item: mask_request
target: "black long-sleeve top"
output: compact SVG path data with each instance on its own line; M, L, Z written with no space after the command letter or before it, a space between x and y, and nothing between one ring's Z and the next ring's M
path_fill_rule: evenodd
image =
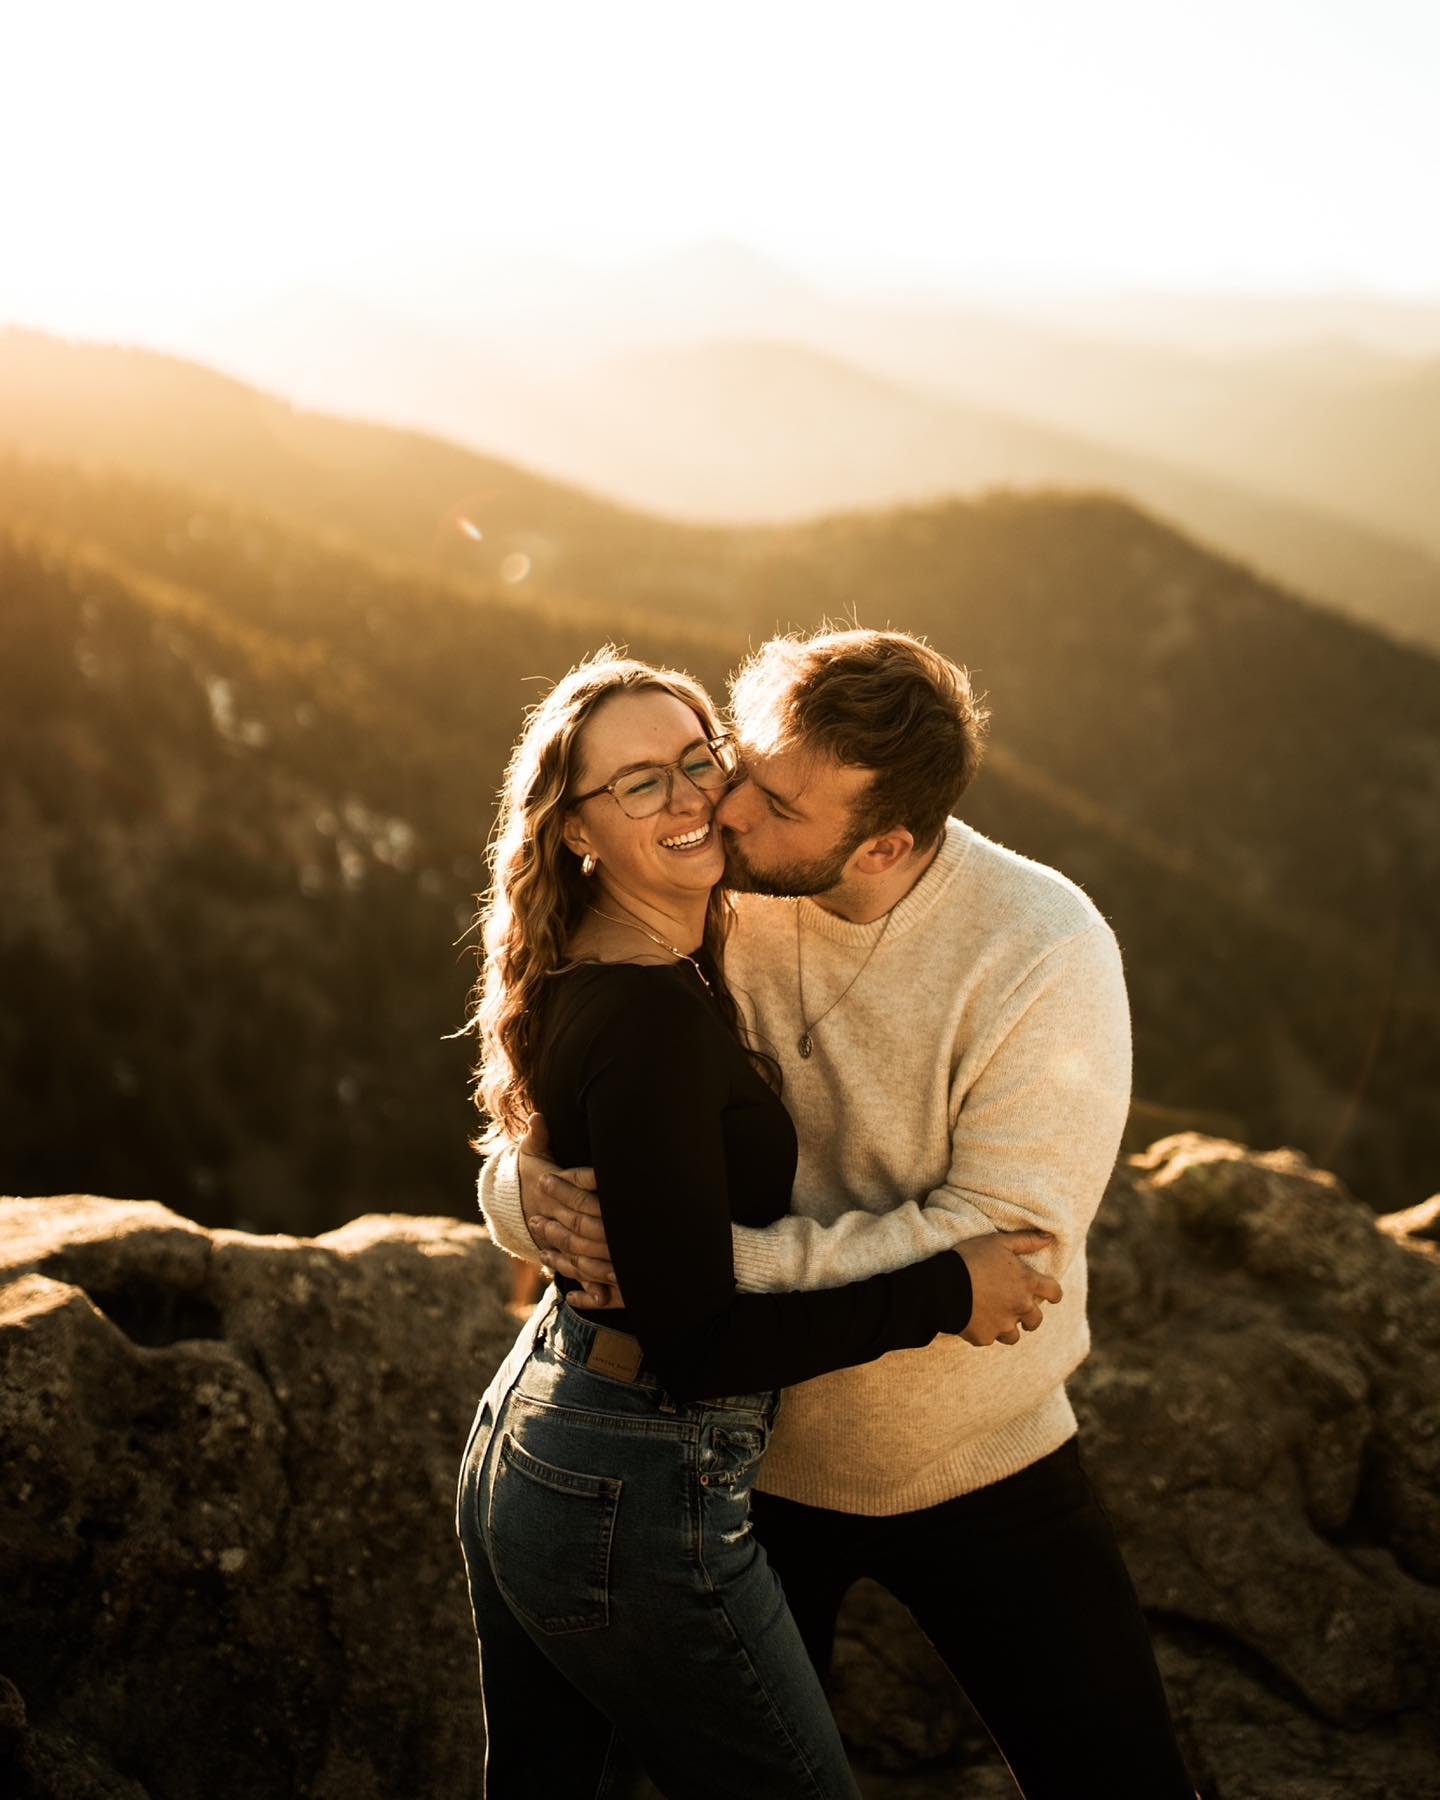
M756 1069L688 962L670 964L584 963L551 977L541 1004L532 1097L549 1125L553 1154L562 1165L594 1167L601 1213L625 1309L594 1314L597 1322L638 1336L648 1365L677 1399L767 1390L872 1360L891 1350L924 1346L939 1332L963 1332L973 1307L968 1268L960 1255L948 1250L895 1272L828 1289L776 1294L741 1294L735 1287L730 1224L768 1225L788 1210L797 1157L795 1129L784 1104ZM579 1285L562 1277L562 1292Z

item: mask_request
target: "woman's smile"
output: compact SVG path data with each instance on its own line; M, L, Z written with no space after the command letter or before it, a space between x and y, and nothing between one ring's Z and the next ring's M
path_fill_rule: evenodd
M661 846L672 853L688 854L704 849L713 834L713 821L707 821L700 826L693 829L686 833L660 839Z

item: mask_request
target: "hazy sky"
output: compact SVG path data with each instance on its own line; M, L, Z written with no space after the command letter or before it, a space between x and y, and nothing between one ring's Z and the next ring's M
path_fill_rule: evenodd
M35 1L0 24L0 313L86 329L145 304L171 309L423 258L527 247L602 258L728 235L805 268L875 286L920 281L1268 289L1440 290L1435 194L1440 164L1440 5L1428 0L1037 0L718 3L524 0L331 5L285 0L220 10L184 0Z

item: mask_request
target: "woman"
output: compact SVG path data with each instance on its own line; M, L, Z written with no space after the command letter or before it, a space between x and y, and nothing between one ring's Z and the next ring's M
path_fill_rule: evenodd
M685 676L606 656L571 671L527 721L506 778L486 917L479 1095L499 1134L519 1135L531 1110L543 1110L561 1160L596 1168L611 1254L627 1307L593 1322L552 1286L480 1403L461 1468L456 1520L469 1574L487 1722L486 1795L509 1798L534 1788L589 1796L611 1791L628 1746L667 1796L856 1796L856 1790L818 1679L748 1521L749 1490L785 1385L965 1329L972 1300L965 1261L952 1253L838 1289L742 1296L733 1287L731 1221L765 1225L787 1211L797 1146L772 1063L748 1047L721 969L724 858L712 812L735 767L704 690ZM557 1718L555 1670L570 1683ZM546 1741L557 1722L566 1732L563 1754Z

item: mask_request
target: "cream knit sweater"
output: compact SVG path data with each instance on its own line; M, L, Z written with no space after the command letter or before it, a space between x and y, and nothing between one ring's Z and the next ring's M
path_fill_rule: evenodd
M951 818L936 859L892 912L883 941L847 996L813 1030L814 1056L801 1060L796 958L803 954L807 1014L814 1020L846 986L886 923L851 924L808 902L741 896L725 963L733 988L784 1069L784 1098L798 1129L800 1154L790 1216L763 1230L734 1227L735 1278L743 1291L830 1287L904 1265L981 1232L1037 1225L1056 1234L1055 1249L1026 1259L1062 1280L1065 1299L1015 1345L976 1349L955 1335L787 1389L757 1486L802 1503L873 1516L923 1508L1012 1474L1058 1447L1077 1427L1063 1383L1088 1353L1085 1236L1113 1168L1128 1107L1131 1067L1130 1022L1120 953L1110 926L1075 883ZM521 1211L513 1151L490 1158L480 1176L480 1203L494 1238L515 1256L538 1260Z

